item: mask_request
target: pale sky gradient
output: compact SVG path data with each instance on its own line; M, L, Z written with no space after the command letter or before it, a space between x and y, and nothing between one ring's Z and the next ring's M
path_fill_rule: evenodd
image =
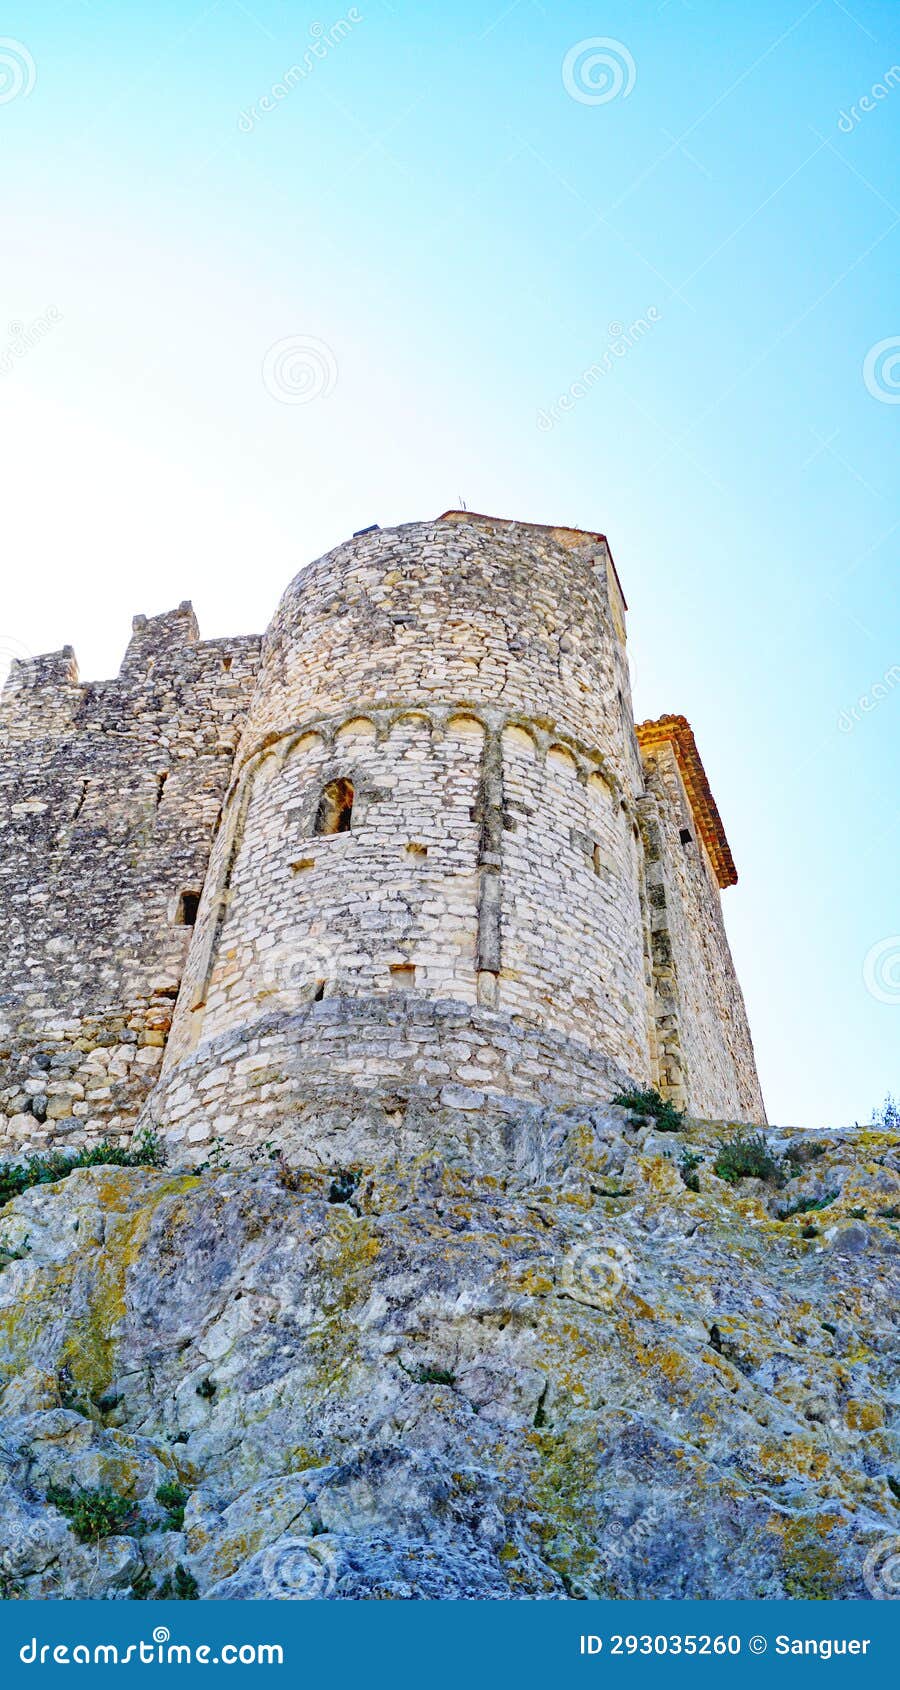
M592 4L468 0L431 9L407 0L364 0L354 9L269 0L13 0L4 11L0 88L3 192L0 372L5 560L0 652L75 646L84 679L116 671L135 612L154 613L192 597L205 635L261 631L295 570L360 527L431 517L450 505L606 532L625 588L638 718L679 710L691 719L734 851L741 882L723 899L772 1121L817 1126L865 1118L900 1081L900 629L898 623L900 380L900 67L900 13L888 0ZM293 336L322 342L327 391L303 404L283 403L262 380L268 349ZM593 364L604 371L549 428L538 421ZM307 71L267 113L258 104L295 64ZM622 330L652 309L656 321L619 357ZM607 80L591 81L590 53L607 57ZM341 20L323 57L309 48Z

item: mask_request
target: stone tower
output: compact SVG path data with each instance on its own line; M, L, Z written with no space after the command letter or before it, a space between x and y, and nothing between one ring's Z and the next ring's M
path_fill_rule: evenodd
M170 875L170 918L192 931L161 1069L154 1071L142 1114L182 1155L206 1156L214 1139L236 1148L270 1144L307 1159L331 1159L389 1135L411 1145L444 1119L489 1132L524 1103L568 1104L608 1098L625 1084L652 1084L699 1115L764 1120L747 1021L721 918L719 890L737 877L688 723L676 716L634 730L621 587L603 535L449 512L435 522L364 532L302 571L285 593L241 693L240 736L205 836L209 863Z

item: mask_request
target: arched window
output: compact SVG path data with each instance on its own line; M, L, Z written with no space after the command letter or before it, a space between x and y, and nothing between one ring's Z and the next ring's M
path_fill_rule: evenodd
M314 831L315 835L333 835L350 830L354 797L354 789L351 780L342 778L333 781L326 785L321 795L315 821Z

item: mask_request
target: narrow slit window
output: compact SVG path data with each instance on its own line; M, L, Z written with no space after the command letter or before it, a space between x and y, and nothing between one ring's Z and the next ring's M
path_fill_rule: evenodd
M611 861L598 842L593 847L591 859L594 873L599 876L609 876L613 871Z
M351 780L342 778L332 781L323 789L319 803L315 821L314 832L317 836L329 836L350 831L354 798L354 789Z
M200 893L196 891L183 891L179 899L176 917L176 925L195 926L200 900Z

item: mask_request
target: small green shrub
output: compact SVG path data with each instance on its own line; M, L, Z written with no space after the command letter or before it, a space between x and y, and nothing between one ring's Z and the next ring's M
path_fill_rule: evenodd
M86 1392L77 1385L69 1365L66 1364L58 1370L56 1379L61 1407L78 1413L87 1418L91 1418L91 1402Z
M779 1211L776 1218L782 1222L796 1215L821 1211L828 1207L838 1198L839 1194L838 1190L832 1190L819 1199L807 1198L801 1198L785 1207Z
M642 1090L637 1088L617 1094L611 1101L637 1115L652 1118L660 1132L675 1132L685 1130L685 1115L677 1110L671 1100L665 1100L654 1088Z
M21 1164L0 1163L0 1207L33 1186L57 1182L79 1168L109 1165L127 1167L146 1166L157 1167L162 1165L164 1159L162 1147L154 1134L145 1130L128 1150L105 1142L70 1155L58 1150L30 1156Z
M0 1244L0 1272L15 1261L24 1260L30 1252L29 1233L23 1240L20 1249Z
M889 1094L880 1110L873 1111L871 1126L877 1129L890 1132L900 1132L900 1107L891 1095Z
M226 1147L221 1137L216 1136L212 1142L207 1159L198 1166L197 1173L211 1170L215 1172L229 1171L230 1163L226 1156Z
M95 1543L104 1537L121 1534L123 1527L135 1519L137 1511L134 1502L103 1486L95 1488L82 1487L77 1490L51 1483L46 1494L47 1502L69 1518L72 1530L80 1543Z
M700 1192L701 1188L697 1170L702 1164L704 1158L699 1154L687 1148L682 1153L678 1164L680 1176L686 1188L695 1194Z
M773 1155L766 1139L762 1133L751 1134L738 1133L733 1139L720 1142L713 1168L713 1172L726 1183L733 1184L747 1177L760 1178L778 1186L784 1185L786 1175L783 1166Z
M199 1598L199 1589L196 1578L179 1562L175 1567L174 1575L166 1575L160 1584L156 1593L158 1599L193 1600Z
M196 1388L196 1394L201 1398L205 1400L212 1400L215 1396L217 1387L215 1381L208 1377L200 1381Z
M454 1385L456 1381L456 1375L450 1370L428 1364L407 1369L401 1361L400 1366L416 1384L424 1384Z
M334 1170L332 1174L328 1197L329 1203L336 1204L348 1203L360 1182L362 1170L355 1167L344 1169Z
M164 1482L156 1490L156 1499L166 1511L166 1516L163 1529L169 1531L181 1531L183 1527L185 1506L188 1499L188 1491L178 1483Z

